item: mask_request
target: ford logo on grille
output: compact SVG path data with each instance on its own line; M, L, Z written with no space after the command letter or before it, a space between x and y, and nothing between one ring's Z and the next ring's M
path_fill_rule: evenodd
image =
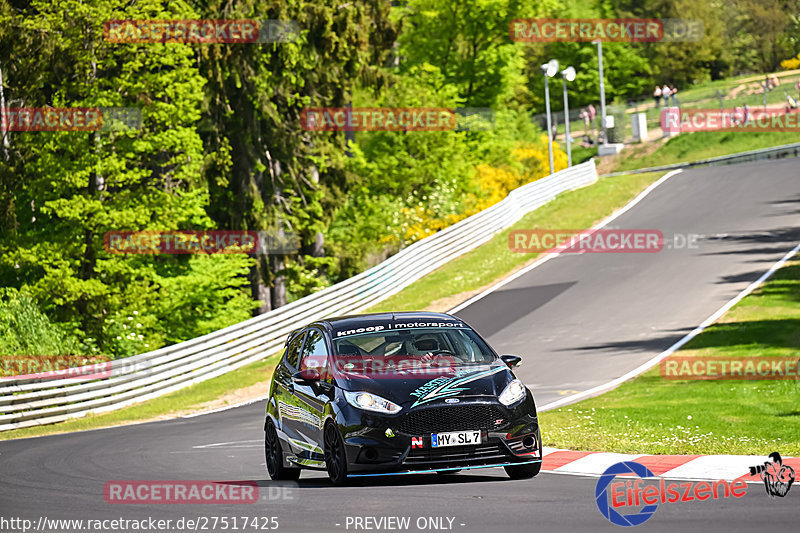
M456 398L447 398L446 400L445 398L445 403L452 404L459 403L460 401L460 399Z

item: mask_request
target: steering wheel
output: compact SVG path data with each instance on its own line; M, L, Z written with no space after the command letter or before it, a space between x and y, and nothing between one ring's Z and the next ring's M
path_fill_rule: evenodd
M428 362L432 361L434 357L438 357L440 356L447 355L455 357L455 354L449 350L444 349L436 350L427 353L419 359L424 362Z

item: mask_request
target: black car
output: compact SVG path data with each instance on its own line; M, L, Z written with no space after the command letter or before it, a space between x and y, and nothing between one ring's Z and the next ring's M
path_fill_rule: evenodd
M511 478L531 478L541 469L542 448L534 396L510 370L520 362L520 357L509 355L498 356L472 328L454 316L440 313L382 313L326 319L291 332L273 378L264 422L267 471L273 480L297 480L302 469L326 470L333 484L343 484L349 477L418 472L454 473L458 470L502 466Z

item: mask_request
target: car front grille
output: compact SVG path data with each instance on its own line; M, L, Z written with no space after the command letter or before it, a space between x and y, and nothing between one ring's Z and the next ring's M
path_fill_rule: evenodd
M466 466L497 463L507 461L510 454L500 442L482 444L475 446L463 446L439 448L412 449L404 461L404 465L425 465L430 467Z
M496 405L473 404L455 406L423 408L410 411L401 421L398 428L401 432L412 435L424 435L433 433L466 430L495 430L507 424L506 416Z

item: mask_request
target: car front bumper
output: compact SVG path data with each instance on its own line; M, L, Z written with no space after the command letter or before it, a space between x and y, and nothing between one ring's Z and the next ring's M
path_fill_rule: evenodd
M352 409L341 412L344 419L338 422L343 435L348 461L348 471L355 476L384 473L404 473L453 470L534 463L541 461L541 437L535 407L530 396L512 408L507 408L495 400L465 402L457 406L429 405L407 410L396 416L385 416ZM431 433L481 430L481 444L441 447L432 447Z

